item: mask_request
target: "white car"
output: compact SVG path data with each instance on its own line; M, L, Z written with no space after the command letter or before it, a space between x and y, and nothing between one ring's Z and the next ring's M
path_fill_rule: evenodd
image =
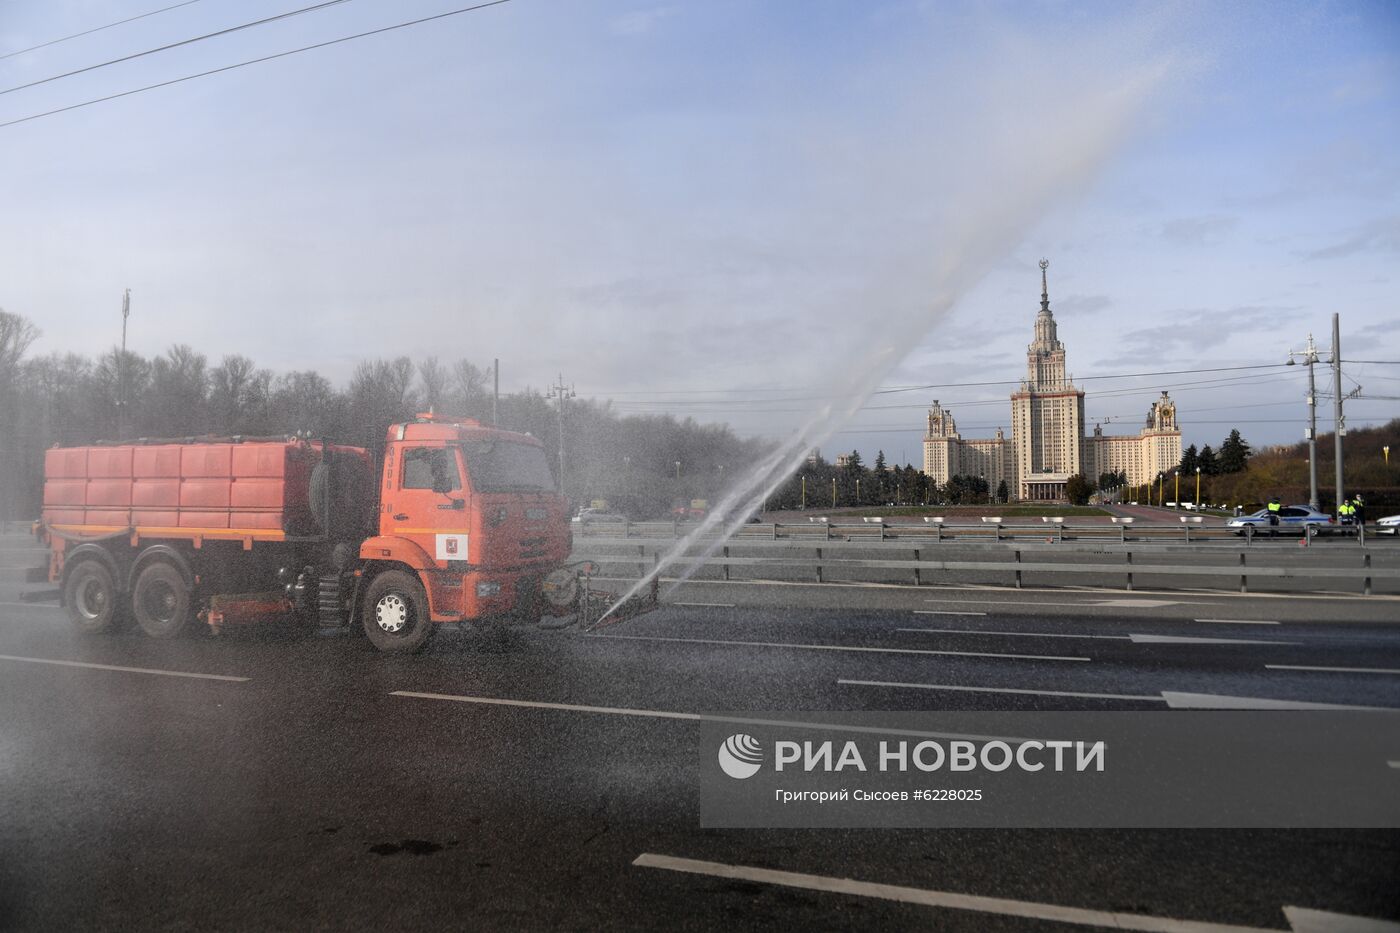
M1400 534L1400 515L1392 515L1380 519L1375 523L1376 527L1376 533L1395 535Z

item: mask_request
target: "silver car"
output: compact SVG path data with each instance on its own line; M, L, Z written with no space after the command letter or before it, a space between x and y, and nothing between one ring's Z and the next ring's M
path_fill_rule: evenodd
M1400 515L1392 515L1379 519L1375 524L1376 526L1375 531L1379 534L1386 534L1395 535L1400 534Z
M1310 529L1315 529L1314 533L1330 529L1335 524L1331 515L1313 509L1307 505L1293 505L1282 507L1278 513L1278 523L1274 526L1268 509L1262 509L1254 513L1233 518L1225 524L1237 534L1243 535L1250 526L1256 534L1265 533L1273 534L1282 533L1304 534Z

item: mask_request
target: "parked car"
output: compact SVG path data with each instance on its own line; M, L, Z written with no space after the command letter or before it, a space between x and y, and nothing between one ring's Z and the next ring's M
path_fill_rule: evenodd
M621 523L627 521L626 515L590 508L582 508L572 519L573 523L594 522L614 522Z
M1264 509L1230 519L1226 525L1240 535L1245 535L1247 526L1252 526L1256 534L1261 533L1289 533L1304 534L1308 528L1316 528L1319 532L1335 525L1332 515L1314 510L1309 505L1291 505L1279 509L1277 526L1272 524L1268 510Z
M1400 515L1392 515L1380 519L1375 523L1376 527L1376 533L1395 535L1400 534Z

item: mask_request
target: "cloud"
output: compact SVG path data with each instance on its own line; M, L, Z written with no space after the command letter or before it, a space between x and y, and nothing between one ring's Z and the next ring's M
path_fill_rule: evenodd
M1355 228L1341 240L1326 247L1301 254L1305 260L1322 260L1339 258L1369 251L1400 252L1400 214L1373 220Z
M1160 316L1166 323L1125 333L1118 343L1125 353L1112 360L1100 361L1097 365L1130 362L1141 364L1145 358L1160 361L1177 352L1198 350L1206 338L1215 347L1234 335L1267 333L1280 322L1297 319L1305 313L1302 306L1261 305L1246 305L1223 309L1187 309L1167 311Z
M1158 234L1173 245L1185 247L1214 246L1222 242L1226 235L1238 225L1239 219L1236 215L1209 215L1182 217L1167 221L1161 225Z
M1058 314L1078 316L1088 316L1113 306L1113 301L1107 295L1079 295L1075 294L1058 301L1052 300L1051 306L1053 311Z

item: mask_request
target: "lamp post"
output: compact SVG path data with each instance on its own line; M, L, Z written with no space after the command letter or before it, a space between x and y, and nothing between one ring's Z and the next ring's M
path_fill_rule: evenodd
M681 463L679 460L674 461L675 471L675 475L678 482L680 479L680 475Z
M801 476L801 507L804 511L806 508L806 478L805 474Z
M1175 473L1174 477L1175 483L1175 488L1174 497L1176 504L1176 508L1180 509L1179 479L1180 481L1179 468Z
M858 507L861 503L860 490L860 479L856 477L855 484L855 503Z
M1390 446L1385 444L1382 448L1383 452L1384 460L1386 468L1388 469L1389 463L1389 456Z
M1311 332L1304 349L1300 351L1289 351L1288 365L1296 365L1295 357L1303 358L1308 367L1308 388L1307 401L1309 408L1309 425L1307 431L1307 437L1309 445L1310 507L1317 511L1318 507L1316 452L1316 398L1314 372L1314 366L1318 358L1317 349Z
M1196 478L1196 489L1195 500L1198 511L1200 506L1200 481L1201 469L1199 466L1195 468Z
M835 508L837 503L837 482L835 476L832 479L832 507Z

